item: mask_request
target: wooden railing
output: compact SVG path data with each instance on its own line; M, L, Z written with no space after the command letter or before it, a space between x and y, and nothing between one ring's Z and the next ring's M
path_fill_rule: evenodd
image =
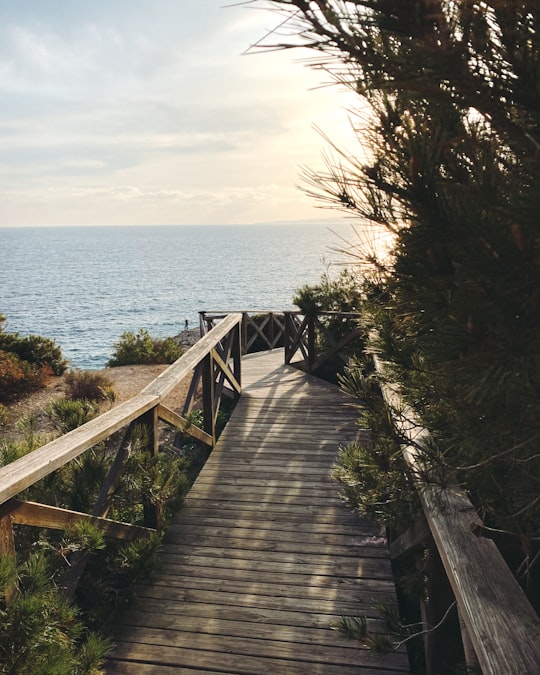
M356 313L336 312L321 312L314 314L303 314L299 312L285 312L285 363L290 364L294 356L300 351L307 372L315 375L324 372L324 368L334 361L343 365L349 361L351 354L351 349L361 353L363 349L363 332L358 323L360 315Z
M491 537L493 532L485 527L464 490L456 483L441 485L419 449L430 440L428 432L415 422L414 413L403 401L394 387L383 384L383 394L391 410L400 411L395 419L400 435L406 440L402 447L405 460L416 480L416 487L424 515L390 545L392 558L398 558L420 548L429 553L424 571L428 586L426 602L422 602L422 620L425 627L424 642L427 675L439 673L448 655L448 644L443 624L454 602L457 607L464 655L468 668L479 668L484 675L535 675L540 672L540 620ZM378 372L384 372L384 365L375 357ZM431 630L438 625L440 630Z
M320 375L331 362L348 363L352 350L363 351L363 331L358 325L359 314L342 312L319 312L308 315L298 311L260 311L242 312L242 353L246 354L265 349L284 348L285 363L289 364L299 355L305 370L311 374ZM200 311L201 334L204 335L228 315L228 311Z
M21 501L17 495L124 427L132 428L136 423L147 430L143 437L148 438L148 451L155 456L159 451L158 421L163 420L212 448L216 441L216 422L223 393L237 399L241 393L240 340L241 314L231 314L199 341L138 394L78 428L60 437L0 469L0 555L15 554L13 525L29 525L46 528L63 529L86 520L100 528L106 536L129 540L162 528L159 507L145 505L145 528L110 520L106 517L129 455L128 434L120 445L91 514L80 513L48 505ZM191 376L191 382L181 415L164 405L164 399L179 384ZM203 430L191 424L185 416L189 413L196 395L202 395L203 413ZM70 581L66 584L68 595L72 593L78 577L72 573Z
M284 318L284 312L265 311L238 311L242 314L241 335L241 347L242 355L258 351L282 347L285 333ZM221 321L234 312L226 311L201 311L199 314L201 335L205 335Z

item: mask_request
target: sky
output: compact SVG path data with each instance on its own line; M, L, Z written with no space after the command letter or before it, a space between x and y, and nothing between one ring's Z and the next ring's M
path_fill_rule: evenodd
M243 53L280 20L275 14L252 7L224 6L233 0L0 0L0 226L182 224L238 224L328 217L331 213L316 208L315 202L298 188L300 167L323 168L324 141L313 126L317 126L338 143L350 143L351 135L345 96L324 75L305 66L305 51Z

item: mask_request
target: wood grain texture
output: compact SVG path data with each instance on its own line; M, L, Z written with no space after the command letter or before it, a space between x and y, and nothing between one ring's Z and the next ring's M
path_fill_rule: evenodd
M443 486L417 481L417 489L427 522L457 602L460 615L484 675L537 675L540 671L540 620L492 540L474 535L471 525L482 523L467 495L459 485ZM396 390L386 384L383 389L386 400L395 408L406 412L407 426L403 425L401 431L411 444L402 447L406 462L417 472L425 473L426 469L416 445L427 439L429 432L414 423L414 413L404 405ZM377 368L382 369L383 365L379 363Z
M354 410L338 389L283 364L283 350L244 357L242 364L243 397L190 493L184 507L167 532L161 554L161 574L154 582L137 587L138 602L113 629L116 648L106 667L108 673L287 673L331 675L409 672L404 649L385 655L372 651L332 630L332 622L341 616L366 616L371 632L385 632L375 607L379 603L396 604L386 539L377 526L352 514L337 496L338 486L330 477L339 444L354 440L359 433Z

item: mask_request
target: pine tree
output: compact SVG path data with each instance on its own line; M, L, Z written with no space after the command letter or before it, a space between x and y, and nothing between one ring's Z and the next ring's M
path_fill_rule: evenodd
M410 0L273 0L268 4L286 15L278 33L268 35L266 43L275 47L307 46L319 55L311 62L358 95L358 113L354 121L361 151L335 149L340 160L328 162L326 170L306 173L307 189L325 204L358 216L360 224L385 229L393 235L392 256L377 261L372 276L363 278L367 306L378 332L378 347L406 397L434 439L448 469L468 489L487 524L513 532L529 544L539 536L540 499L540 259L540 6L534 0Z

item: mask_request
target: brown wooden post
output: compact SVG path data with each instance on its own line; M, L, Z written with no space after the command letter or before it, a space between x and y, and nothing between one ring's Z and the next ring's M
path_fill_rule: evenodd
M315 316L308 316L308 351L307 368L307 372L311 374L312 372L312 367L315 362L316 358L315 347L316 342L315 337Z
M292 332L291 328L292 318L288 312L284 312L284 334L283 338L284 342L284 360L285 364L290 364L290 347L292 339Z
M424 623L424 630L428 630L439 624L444 617L444 621L437 629L425 633L424 640L427 675L435 675L443 671L446 665L454 660L456 655L456 646L459 651L459 640L457 644L448 638L454 631L447 628L454 622L458 610L454 610L445 617L449 608L454 601L454 596L443 565L434 541L431 537L428 542L427 591L427 601L422 608L422 619Z
M208 353L203 360L203 371L202 375L203 393L203 407L204 431L212 437L212 444L214 447L216 438L214 405L215 393L215 388L214 367L212 354Z
M273 349L274 346L274 316L273 312L269 312L269 338L270 344Z
M233 372L240 387L242 383L241 378L241 324L234 327L234 336L232 348L233 368ZM235 404L239 399L241 394L233 388L233 393Z
M247 353L248 335L248 313L243 311L242 315L241 330L241 354L243 355Z
M150 410L140 418L140 423L144 430L143 433L147 434L147 450L152 457L157 457L159 450L159 436L157 406ZM153 504L146 500L143 502L144 518L144 522L145 526L160 531L162 526L162 508L160 504Z
M479 666L477 657L468 631L462 618L461 613L458 609L458 614L461 632L462 641L466 667L472 671L478 670Z
M9 512L0 517L0 557L11 556L15 557L16 554L11 516L10 516ZM15 584L10 584L4 588L6 605L10 605L15 600L17 593L17 588Z

